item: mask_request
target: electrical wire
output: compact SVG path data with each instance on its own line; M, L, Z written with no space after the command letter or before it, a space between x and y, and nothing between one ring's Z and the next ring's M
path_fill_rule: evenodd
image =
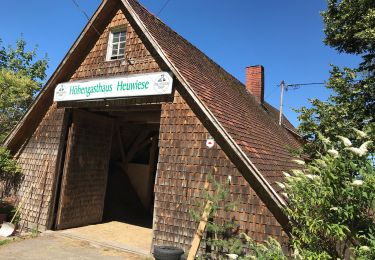
M85 16L88 21L90 21L90 17L88 15L79 5L75 0L71 0L79 11ZM94 25L93 24L91 25L99 36L101 36L101 35Z
M166 1L159 11L156 16L159 16L166 7L170 1L171 0L166 0Z

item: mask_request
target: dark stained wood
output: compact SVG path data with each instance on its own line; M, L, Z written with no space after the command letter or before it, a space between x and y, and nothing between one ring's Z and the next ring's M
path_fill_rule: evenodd
M69 131L68 145L66 154L60 199L56 224L57 229L69 228L101 222L103 213L104 201L106 189L109 162L113 132L113 120L108 118L81 111L74 111L72 125Z
M93 78L111 75L130 74L160 71L159 66L129 22L121 10L117 10L115 15L106 27L94 46L71 78L71 81L80 79ZM109 34L111 28L119 27L120 26L126 27L126 36L125 59L110 61L106 61L107 45ZM129 64L128 60L134 61L135 63L131 65Z
M287 237L275 216L262 201L251 186L260 189L259 184L251 181L249 169L239 159L223 136L218 131L208 117L200 108L181 83L176 83L173 95L162 97L149 97L99 101L52 104L52 96L55 85L60 82L116 75L159 71L166 69L165 65L137 26L133 28L134 20L129 17L129 13L118 6L118 1L104 1L99 11L90 22L102 33L99 37L94 30L87 27L81 37L84 44L76 43L48 83L43 95L37 100L28 116L18 127L16 136L11 136L7 144L14 152L18 152L18 157L26 177L21 191L21 195L34 181L44 160L49 160L51 164L46 182L45 192L40 191L34 202L27 205L31 211L30 222L45 225L53 214L53 193L56 189L57 167L63 146L66 106L77 112L78 108L87 110L98 115L86 118L107 117L101 122L95 119L90 123L83 117L73 122L73 128L86 121L89 126L86 132L95 131L96 127L104 127L111 120L115 118L120 126L119 136L123 140L133 140L142 127L150 127L154 131L160 130L158 140L153 139L153 149L159 149L155 187L154 225L154 245L174 245L189 250L197 225L190 216L189 210L195 208L208 184L207 177L210 172L216 180L226 183L229 175L232 179L229 201L239 199L238 209L227 214L219 210L218 221L231 216L239 222L241 230L248 233L255 241L262 242L270 235L282 242L287 241ZM127 42L126 57L138 61L130 67L126 59L117 61L104 61L109 29L120 25L127 26ZM68 205L70 201L79 200L84 194L88 185L93 184L89 192L96 193L105 190L104 176L100 181L88 177L81 180L73 187L73 176L65 175L63 181L60 205ZM74 203L70 206L59 210L60 217L58 221L58 228L87 224L99 221L100 203L95 204L95 218L89 219L90 209ZM78 173L86 174L85 164L80 165L76 149L86 149L92 146L106 146L97 140L87 141L84 136L92 137L95 133L83 134L82 144L78 145L72 130L69 139L65 172L69 172L70 164L75 163ZM129 161L133 152L129 153L141 144L140 140L132 149L131 142L123 142L122 146L128 157L122 161ZM206 139L212 134L219 144L210 149L205 146ZM203 233L203 242L201 249L205 246ZM67 223L68 217L73 222Z
M32 135L23 145L16 155L16 159L21 167L24 178L18 194L19 198L23 197L27 189L36 184L39 175L42 174L45 163L49 164L48 170L45 176L45 180L42 186L39 186L33 193L32 197L27 204L22 207L20 216L21 220L21 225L28 229L34 228L38 225L40 230L48 229L48 222L51 216L51 203L54 192L54 185L56 178L56 171L61 153L61 148L63 144L62 140L63 132L65 128L65 109L56 109L56 106L52 106L44 116L42 121Z
M271 236L283 243L287 243L287 236L274 216L260 199L240 172L227 156L221 147L216 143L214 147L210 149L205 146L206 140L211 135L181 95L176 91L174 102L162 105L161 121L159 139L159 154L157 178L155 183L154 234L154 245L171 245L183 248L187 252L189 249L198 224L194 222L189 212L190 209L200 210L195 205L200 202L206 187L210 192L214 192L207 180L208 174L212 174L215 179L222 183L226 183L230 175L233 183L229 186L230 194L227 203L238 199L239 203L236 210L228 213L219 210L218 220L225 218L233 218L239 223L241 231L247 232L255 241L261 242ZM205 246L204 239L199 250L203 250ZM204 202L201 202L203 211ZM223 201L222 206L227 202Z
M25 116L8 138L5 144L16 155L25 175L25 179L20 191L20 197L33 182L33 180L38 174L38 168L45 159L52 161L46 184L45 192L39 191L40 198L35 198L35 203L30 203L25 206L32 216L28 218L29 225L32 229L34 224L39 219L40 228L51 228L53 223L54 202L58 183L57 173L59 166L61 152L63 151L66 119L64 119L65 108L52 103L54 88L60 82L85 78L95 76L100 76L100 70L106 70L107 76L114 75L118 73L128 73L128 68L117 63L120 61L107 62L103 61L103 52L97 50L104 47L103 42L108 35L108 29L121 23L127 23L120 10L119 1L110 1L104 0L87 26L82 32L78 39L47 83L43 90ZM139 105L149 104L142 108L146 110L150 107L160 107L160 101L170 101L173 96L155 97L141 98L122 100L109 100L104 104L98 101L82 106L104 109L124 109L124 106L129 106L129 111L134 107L139 110ZM129 57L142 59L150 56L146 48L131 28L128 31L132 44L136 44L142 51L136 52L132 46ZM137 73L142 70L153 71L161 71L156 63L150 60L145 60L136 64L129 73ZM93 24L101 34L100 37L93 28ZM20 219L26 219L22 215ZM91 71L97 70L96 74ZM101 65L97 65L99 61Z
M120 150L121 160L123 165L127 164L126 163L126 155L124 150L124 146L121 135L120 128L118 124L116 124L115 129L118 142Z
M255 99L245 88L243 84L214 62L201 51L191 44L143 7L137 0L122 0L133 20L148 39L156 51L169 67L181 84L180 92L186 99L190 106L202 122L222 146L231 160L235 164L263 202L265 202L278 221L287 229L289 220L285 212L286 202L278 193L279 189L276 183L283 180L282 170L289 170L295 168L295 164L291 162L293 158L288 147L298 148L301 144L284 129L276 124L274 118L268 116ZM275 164L263 164L264 157L268 157Z

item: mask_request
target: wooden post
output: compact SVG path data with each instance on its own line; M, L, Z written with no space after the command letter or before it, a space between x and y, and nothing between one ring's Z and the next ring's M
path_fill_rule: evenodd
M199 247L201 239L202 239L203 233L205 229L208 219L210 213L212 208L212 201L207 201L205 208L202 215L201 220L199 224L198 228L195 235L193 239L191 248L190 248L187 260L194 260L195 257Z
M281 86L280 102L280 108L279 113L280 111L279 120L279 125L282 125L283 111L283 97L285 84L284 81L282 81L280 86Z

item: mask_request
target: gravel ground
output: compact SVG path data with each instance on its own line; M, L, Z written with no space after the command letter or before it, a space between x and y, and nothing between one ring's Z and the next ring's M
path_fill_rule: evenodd
M153 259L148 257L122 251L111 249L93 244L86 241L64 237L51 233L53 234L48 234L42 235L36 238L30 238L22 240L17 240L0 246L0 259L6 260L9 259L15 259L20 260L24 259L33 260L42 260L47 259L60 260L78 260L95 259L102 260L106 259L111 260L123 259L136 260L140 260Z

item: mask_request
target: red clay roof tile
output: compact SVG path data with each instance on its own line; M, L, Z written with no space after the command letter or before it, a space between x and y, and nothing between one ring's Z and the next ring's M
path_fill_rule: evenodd
M210 110L220 123L233 138L275 190L279 190L275 182L283 179L282 171L286 171L296 167L292 160L289 149L295 149L300 147L300 141L284 128L278 125L277 110L268 104L260 105L241 82L236 79L203 53L149 12L135 0L128 0L134 10L168 58L187 81L197 95ZM288 120L283 120L289 129L295 130Z

